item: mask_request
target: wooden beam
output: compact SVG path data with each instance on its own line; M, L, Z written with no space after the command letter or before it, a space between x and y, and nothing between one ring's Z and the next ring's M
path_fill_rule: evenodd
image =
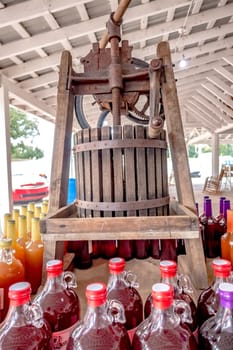
M216 72L217 72L221 75L226 79L232 82L230 83L233 83L233 74L231 73L226 69L220 66L216 66L218 67L214 68ZM230 58L223 57L223 60L227 63L229 63L229 60Z
M216 77L208 77L207 75L207 80L208 80L213 84L217 86L219 88L226 93L231 96L233 95L233 90L230 86L225 83L220 79Z
M8 58L19 54L23 52L25 53L38 48L43 47L60 42L65 39L77 38L89 34L93 32L100 31L105 29L105 24L109 17L107 16L101 16L91 20L68 26L49 32L35 35L31 38L23 39L13 43L6 44L2 46L2 54L0 55L0 59ZM157 32L159 37L162 33L173 32L179 29L183 24L183 18L181 18L171 22L165 23L147 28L145 31L138 31L124 35L124 39L132 43L155 37ZM151 16L156 13L164 12L169 6L165 5L169 3L170 7L174 7L174 3L170 0L164 0L163 3L157 2L152 2L129 8L126 13L124 19L124 23L132 22L145 16L146 13ZM220 8L212 9L189 17L189 26L195 26L207 22L212 19L217 19L225 17L233 12L233 3Z
M226 104L230 109L230 106L233 110L233 100L227 95L226 95L219 90L219 89L215 87L210 83L206 83L201 85L203 86L203 87L219 99Z
M2 220L2 214L9 212L12 212L13 207L12 188L11 162L11 156L10 133L10 122L9 103L9 99L8 90L0 76L0 137L1 159L1 165L0 183L1 203L0 207L1 215Z
M40 112L41 113L46 115L52 119L54 122L56 113L54 109L45 104L44 102L37 99L31 94L28 93L24 90L16 86L16 84L12 83L9 79L2 75L2 81L3 83L7 88L10 94L25 102L25 104L30 106L34 108Z
M187 109L188 109L198 117L201 122L208 130L213 131L215 130L215 127L213 123L206 118L206 115L205 115L198 109L193 105L189 104L187 104Z
M212 126L215 128L221 127L222 125L219 119L216 115L212 115L208 109L202 104L201 104L194 100L190 99L189 98L188 103L193 107L194 107L205 117L206 121L210 122L210 125L212 122Z

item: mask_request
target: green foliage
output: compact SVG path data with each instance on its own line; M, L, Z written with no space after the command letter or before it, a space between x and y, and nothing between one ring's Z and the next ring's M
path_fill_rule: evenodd
M223 156L233 156L233 146L230 144L221 144L219 147L219 154Z
M29 143L33 144L33 138L39 135L38 121L35 119L29 119L26 114L20 111L10 107L10 125L11 147L11 155L12 159L38 159L43 157L44 155L43 151L37 147L31 146L27 144Z
M189 145L188 148L188 157L191 158L196 158L198 157L198 153L195 146L193 145Z
M206 145L202 148L201 152L202 150L202 153L207 153L212 152L212 150L210 146Z

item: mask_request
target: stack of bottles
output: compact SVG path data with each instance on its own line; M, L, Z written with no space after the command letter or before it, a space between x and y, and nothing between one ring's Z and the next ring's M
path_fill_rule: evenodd
M231 267L230 261L218 258L213 261L214 280L210 287L201 293L196 306L190 295L191 290L188 277L177 274L177 265L175 261L160 261L160 267L161 277L159 282L154 284L150 293L145 301L143 318L143 302L139 291L134 287L139 287L134 274L125 270L125 260L118 257L109 260L109 276L107 284L100 282L91 283L86 286L87 305L83 319L80 319L80 304L79 297L75 290L77 286L75 276L71 271L63 272L63 263L59 260L49 260L46 265L47 277L45 285L31 301L31 284L24 280L22 263L18 260L18 264L22 269L22 274L17 274L21 281L12 280L12 284L7 287L10 304L6 316L0 326L0 350L16 350L26 348L38 349L83 350L158 350L162 349L183 350L228 350L232 350L233 338L233 286L230 275ZM7 246L11 243L9 238L3 238L1 256L16 260L12 254L12 250Z
M200 225L200 229L203 243L204 252L206 257L209 258L224 257L222 254L221 242L224 236L226 237L228 219L227 218L227 212L230 208L230 200L223 197L219 197L219 210L216 216L213 214L212 205L212 200L207 196L203 196L203 211L200 215L198 211ZM198 210L198 204L197 206L197 212Z

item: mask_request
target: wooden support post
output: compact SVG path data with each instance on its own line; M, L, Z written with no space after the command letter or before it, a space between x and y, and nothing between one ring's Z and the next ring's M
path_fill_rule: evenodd
M60 69L58 85L56 122L55 128L52 165L50 187L49 214L54 213L60 208L67 205L68 180L70 165L71 144L71 140L73 120L73 109L74 97L68 86L69 82L69 78L72 68L72 58L69 51L63 51L60 64ZM56 258L62 258L64 254L64 242L60 242L56 244ZM54 251L54 242L50 242L51 246L46 246L47 255L51 255L51 250Z
M176 86L172 64L170 50L168 42L159 42L157 49L157 57L163 60L164 70L164 80L162 80L162 95L163 103L166 119L167 131L170 147L172 161L178 198L179 202L186 207L195 212L195 202L189 167L184 134L179 105ZM192 271L192 276L195 287L201 288L206 288L208 284L207 274L204 253L200 234L198 239L185 240L185 244L187 257L187 264L189 264L189 271Z

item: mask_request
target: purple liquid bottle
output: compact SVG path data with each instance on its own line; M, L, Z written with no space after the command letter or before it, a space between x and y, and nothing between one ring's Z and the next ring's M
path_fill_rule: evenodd
M139 285L136 282L136 276L131 272L125 271L125 260L121 258L114 258L109 261L109 265L110 275L107 286L107 300L116 300L122 303L124 308L126 321L125 325L131 340L135 330L135 329L143 319L143 304L142 299L139 293L135 287Z
M181 326L180 319L173 306L173 286L163 283L158 283L153 285L152 290L152 310L150 316L139 325L134 335L132 347L133 350L141 350L145 349L152 350L159 350L163 349L170 350L197 350L197 346L196 341L190 330ZM185 304L181 300L180 303Z
M211 349L218 350L232 350L233 346L233 283L220 283L219 288L220 305L216 315L206 320L199 330L199 345L200 349L211 350Z
M125 322L123 306L116 301L108 303L106 300L107 293L105 284L101 283L92 283L86 287L87 309L83 321L81 321L73 331L70 338L67 350L130 350L131 348L130 341L126 330L123 324Z

